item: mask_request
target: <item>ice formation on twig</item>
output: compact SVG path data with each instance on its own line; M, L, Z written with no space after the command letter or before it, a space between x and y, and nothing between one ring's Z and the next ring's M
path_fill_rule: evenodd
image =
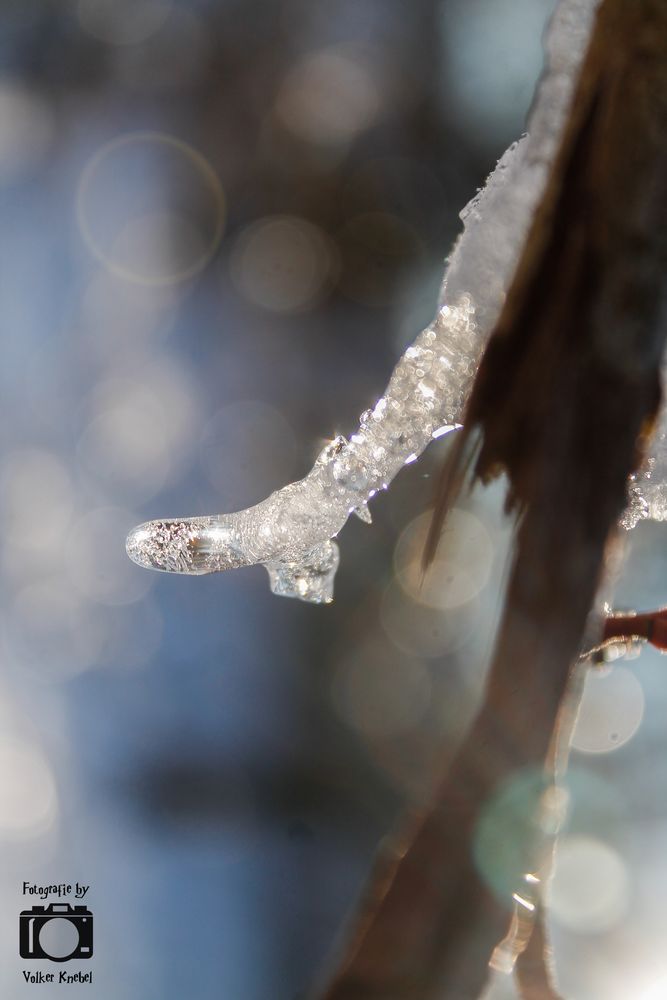
M660 521L667 521L667 406L663 403L667 396L667 365L663 365L662 382L663 404L657 424L648 452L640 469L631 479L629 486L629 504L621 521L622 526L628 529L634 528L640 520L649 519Z
M127 540L127 554L141 566L171 572L203 574L260 563L267 566L272 592L316 603L331 602L339 554L335 538L352 512L370 522L367 502L389 483L405 464L416 459L432 439L458 423L487 338L496 322L536 205L540 197L558 144L598 0L562 0L555 12L546 42L547 69L539 86L527 136L506 151L484 187L461 213L464 229L454 249L444 278L436 317L405 352L393 372L384 395L361 418L359 428L349 439L338 436L323 449L310 473L246 510L226 514L151 521L134 528ZM629 527L645 516L667 519L667 487L662 485L667 469L667 420L665 416L656 439L658 450L632 485L633 499L625 522Z
M257 563L267 566L273 592L318 603L332 600L334 575L338 564L338 547L333 540L353 512L369 521L367 501L391 481L401 468L422 453L429 441L451 427L459 417L477 365L482 344L469 298L463 295L456 306L442 305L434 322L418 336L397 364L383 397L361 417L359 428L348 440L340 435L326 445L306 477L279 490L250 509L223 515L150 522L134 529L127 540L128 555L141 565L174 572L201 574Z

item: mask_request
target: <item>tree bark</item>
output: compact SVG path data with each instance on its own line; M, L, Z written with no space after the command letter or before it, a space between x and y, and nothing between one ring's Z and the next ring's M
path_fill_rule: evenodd
M444 470L427 556L432 557L444 518L462 482L466 461L472 457L473 478L486 480L504 470L509 480L508 506L518 514L513 563L482 708L438 790L432 808L408 824L400 847L391 850L372 879L347 951L325 995L326 1000L475 1000L484 984L489 956L505 931L511 902L495 895L475 864L474 836L482 810L491 797L522 768L541 769L604 568L606 550L625 505L627 477L637 466L660 401L659 368L664 345L667 256L667 3L663 0L602 0L561 145L501 314L479 369L459 439Z

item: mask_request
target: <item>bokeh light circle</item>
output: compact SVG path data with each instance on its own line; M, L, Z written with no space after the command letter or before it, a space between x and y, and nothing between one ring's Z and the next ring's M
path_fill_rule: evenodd
M276 112L279 119L292 133L301 139L317 145L330 146L346 145L358 134L370 126L380 112L382 96L367 60L360 59L351 49L341 47L308 53L289 71L279 91L276 103Z
M458 651L471 641L479 618L473 612L478 610L472 601L462 608L447 610L430 607L411 598L393 579L384 590L380 607L380 622L386 634L397 647L407 653L427 658L438 658Z
M12 840L42 835L52 827L57 814L57 797L54 779L46 758L36 747L26 741L4 737L0 741L0 838Z
M127 367L134 364L137 350L164 337L172 329L183 286L148 286L128 282L111 273L108 269L100 267L92 277L82 297L80 312L85 338L85 347L90 354L108 365L118 366L119 359L128 361Z
M534 856L535 845L541 836L540 823L545 792L549 792L549 785L541 769L527 768L514 773L491 794L480 813L476 826L473 841L473 855L478 872L500 900L509 908L512 902L512 895L523 885L526 866Z
M73 488L67 469L54 453L37 449L10 451L0 469L0 492L2 496L1 508L5 535L10 545L24 552L31 551L42 560L47 553L58 553L72 516L74 503Z
M82 597L91 602L104 605L123 606L141 600L154 584L154 573L139 572L126 556L123 543L130 529L138 520L135 514L121 508L101 507L86 512L74 525L68 537L65 563L69 578Z
M614 750L626 744L638 730L644 714L645 700L642 685L634 674L627 667L617 666L607 671L589 670L572 740L572 746L579 751L594 753L602 753Z
M430 511L421 514L404 529L395 547L394 566L397 580L410 598L431 608L450 609L462 606L473 600L485 587L489 579L494 557L494 546L488 531L480 519L473 513L456 508L448 516L434 561L426 573L422 571L421 558L431 517Z
M430 705L432 686L430 674L426 666L416 658L404 657L386 643L367 641L339 663L333 680L332 691L333 703L340 717L363 737L371 739L394 736L414 729L424 717Z
M627 906L629 889L627 869L620 855L611 846L596 838L582 835L562 837L557 845L555 871L548 890L549 909L554 920L562 926L579 933L597 933L613 927L621 918Z
M87 420L78 443L77 451L81 466L106 488L107 499L113 498L123 504L144 502L177 477L182 467L189 460L192 438L198 423L196 389L183 365L178 365L163 354L134 368L131 377L112 377L100 381L90 393L84 410Z
M56 134L56 126L52 108L37 90L30 89L14 80L0 77L0 184L23 179L27 172L41 164Z
M149 131L123 134L105 145L93 156L82 172L77 194L77 219L82 236L90 252L113 273L127 281L149 285L172 285L192 278L204 268L215 252L222 236L225 214L225 198L219 179L207 160L190 145L169 134Z
M321 300L334 283L338 272L338 262L332 243L322 230L309 221L295 216L277 215L259 219L247 227L240 235L233 249L230 264L232 280L244 297L264 309L278 313L293 313L305 311Z
M657 980L647 989L641 993L639 1000L664 1000L667 995L667 975L665 977Z
M23 671L43 680L59 681L79 674L95 665L106 641L108 626L103 616L95 614L74 587L60 575L31 582L17 592L5 625L5 643L8 654Z

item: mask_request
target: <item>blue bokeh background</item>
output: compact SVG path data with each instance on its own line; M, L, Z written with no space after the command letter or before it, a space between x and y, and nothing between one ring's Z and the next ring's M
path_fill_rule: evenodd
M325 439L352 431L358 414L377 399L400 352L433 315L444 259L459 229L458 212L522 128L542 61L540 35L551 6L546 0L343 0L71 0L58 4L24 0L0 6L0 239L2 595L0 686L0 987L7 1000L25 995L16 945L22 883L84 882L95 918L94 1000L298 1000L321 977L380 840L408 801L418 801L447 760L476 704L498 608L507 539L499 485L471 499L461 519L443 602L425 606L409 583L419 516L428 509L444 440L373 503L374 528L355 522L345 527L335 604L315 608L273 597L262 568L197 579L146 573L123 554L126 530L147 518L238 509L306 472ZM665 868L665 687L660 657L646 652L603 677L573 761L581 801L600 798L600 810L583 810L570 846L574 875L563 874L553 916L557 963L565 994L579 1000L661 998ZM619 603L645 607L664 601L665 529L644 523L636 530L619 587ZM599 906L581 910L576 864L583 849L590 881L582 892Z

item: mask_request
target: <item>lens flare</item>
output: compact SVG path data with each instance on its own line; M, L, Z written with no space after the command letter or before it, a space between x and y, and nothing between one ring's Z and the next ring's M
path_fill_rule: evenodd
M190 145L171 135L155 132L137 132L121 135L102 147L84 167L77 194L77 217L81 233L90 252L112 272L125 280L146 285L170 285L190 279L203 269L216 251L223 232L225 201L220 181L207 160Z

